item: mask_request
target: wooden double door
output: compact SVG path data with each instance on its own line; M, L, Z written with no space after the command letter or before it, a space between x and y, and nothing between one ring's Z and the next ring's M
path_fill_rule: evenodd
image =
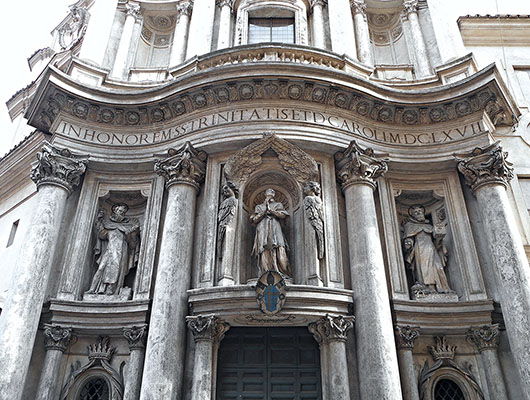
M227 333L221 344L218 355L217 382L217 400L321 400L321 381L320 358L318 345L305 326L288 328L231 328Z

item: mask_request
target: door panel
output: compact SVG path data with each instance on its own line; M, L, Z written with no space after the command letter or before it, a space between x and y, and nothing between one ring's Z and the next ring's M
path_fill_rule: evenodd
M320 357L317 343L305 327L295 328L232 328L221 343L219 351L218 367L217 400L321 400L320 363Z

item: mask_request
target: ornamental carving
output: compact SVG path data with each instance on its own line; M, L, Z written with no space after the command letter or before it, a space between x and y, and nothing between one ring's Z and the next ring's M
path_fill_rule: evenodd
M70 12L66 20L67 21L58 31L58 40L62 51L71 49L79 43L83 37L86 31L88 22L90 15L86 7L74 4L69 6Z
M177 18L176 23L178 24L182 15L191 16L192 11L194 2L192 1L183 1L177 4Z
M140 4L129 2L127 2L125 6L126 6L126 15L129 16L129 15L135 18L135 20L139 20L141 17L141 13Z
M72 328L64 328L58 325L45 324L44 328L45 346L46 350L56 350L60 351L64 353L68 347L75 337L72 333Z
M230 7L228 8L232 9L234 4L234 0L217 0L216 2L218 7L221 8L226 7Z
M475 346L480 353L486 350L494 350L498 347L499 341L499 327L498 323L493 325L486 325L479 327L471 327L467 332L467 340Z
M365 15L366 13L366 4L364 0L351 0L350 3L351 8L354 14L360 13L361 14Z
M396 326L396 335L399 349L404 349L411 350L413 349L415 340L420 336L420 327L412 327L408 325L406 326Z
M204 151L195 149L190 142L186 142L179 150L171 149L168 150L168 158L161 160L156 160L154 168L155 172L164 177L166 183L166 187L176 184L190 184L198 190L205 177L207 155Z
M275 100L289 101L294 100L326 107L335 107L377 122L383 122L388 124L410 126L422 124L433 124L453 120L480 111L484 111L488 104L489 109L493 109L492 102L496 102L495 114L505 111L500 104L496 89L487 87L456 101L438 102L430 106L421 107L402 105L389 105L362 92L321 82L310 82L294 79L276 79L248 80L242 79L218 83L212 83L205 87L193 88L167 97L157 103L143 106L129 106L121 104L115 108L77 98L52 84L44 94L36 119L31 121L32 125L45 131L49 130L60 111L82 120L114 126L148 126L157 122L170 121L196 110L241 102Z
M310 181L316 181L318 177L318 167L314 159L298 147L280 138L273 134L265 134L262 139L257 140L239 151L230 157L225 166L225 174L229 180L239 183L245 182L248 178L262 163L262 155L269 149L273 150L277 155L281 166L296 180L300 183L304 183Z
M453 360L457 346L454 346L447 344L446 337L444 336L442 337L435 337L435 346L429 346L428 349L432 356L435 361L442 360Z
M418 0L404 0L403 3L403 9L405 13L407 15L411 13L417 12L418 8Z
M513 170L512 163L506 160L509 153L502 151L499 141L484 148L476 148L470 152L458 154L453 154L458 162L458 169L464 177L466 182L471 188L474 191L483 186L491 184L499 184L506 187L508 183L513 177Z
M85 171L88 162L88 158L84 156L75 155L65 148L59 148L54 146L49 143L45 142L42 149L37 155L37 160L32 169L30 176L32 180L36 183L37 187L44 185L56 185L62 187L70 193L75 187L79 185L81 177Z
M371 148L362 149L359 145L353 140L345 151L335 153L335 159L337 171L337 180L341 183L343 190L353 184L361 183L370 185L375 189L377 179L383 175L389 169L384 158L386 154L376 155Z
M135 326L131 327L123 328L123 336L127 339L130 351L131 350L141 349L145 348L145 343L147 335L147 325L143 325L139 326Z
M208 316L199 315L197 316L190 316L186 317L188 327L193 334L195 342L202 341L212 341L218 343L223 339L225 334L230 328L229 324L221 320L216 315L206 315Z
M326 0L311 0L310 6L312 10L315 6L319 6L324 7L326 6L328 1Z
M332 316L328 314L326 316L308 325L308 329L314 336L316 341L321 345L333 341L346 341L349 330L353 327L354 317L352 316Z

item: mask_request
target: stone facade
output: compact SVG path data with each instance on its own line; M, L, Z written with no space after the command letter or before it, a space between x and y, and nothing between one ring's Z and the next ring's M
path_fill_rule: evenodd
M191 400L261 398L440 400L447 399L530 399L530 189L528 155L530 88L528 60L513 51L530 49L530 19L525 16L479 16L480 9L454 15L436 0L302 0L78 1L53 33L54 43L28 60L40 77L7 101L10 116L34 131L0 160L0 226L2 272L8 279L0 298L0 399ZM508 50L495 33L499 28L510 43ZM505 54L501 64L492 64L501 50Z

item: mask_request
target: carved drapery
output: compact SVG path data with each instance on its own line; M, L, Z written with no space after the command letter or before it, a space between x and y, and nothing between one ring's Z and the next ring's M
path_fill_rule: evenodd
M190 142L186 142L179 150L171 149L168 150L168 158L155 161L155 172L164 177L166 181L166 187L176 184L187 184L199 189L200 185L204 181L205 174L207 154L203 151L195 149Z
M64 353L69 345L76 337L72 334L72 328L65 328L58 325L45 324L44 328L45 346L46 350L56 350L60 351Z
M30 177L36 183L37 187L47 184L56 185L62 187L70 194L76 186L79 185L81 177L85 171L88 161L86 156L75 155L66 148L62 149L45 142L42 149L37 155L37 161L32 169Z
M123 336L127 339L130 350L141 349L145 349L145 343L147 335L147 325L143 325L139 326L135 326L131 327L123 328Z
M329 314L308 325L308 329L314 336L316 341L320 344L326 343L332 341L346 341L349 330L353 327L354 317L352 316L331 316Z
M210 341L219 343L223 339L225 334L230 328L229 324L221 320L216 315L206 315L208 316L199 315L197 316L190 316L186 318L188 327L193 334L195 342L202 341Z
M494 184L500 184L506 187L508 183L513 177L513 170L512 163L506 160L508 153L503 151L498 141L497 142L483 148L476 148L470 152L457 154L454 155L458 162L458 169L464 177L466 182L474 192L479 188L485 185Z
M337 170L337 179L341 184L343 190L352 184L361 183L367 184L371 186L375 189L376 185L376 179L383 175L388 169L387 163L384 159L385 155L376 155L371 148L363 149L353 140L345 151L336 153L335 158Z
M415 340L420 336L420 329L417 327L412 327L408 325L406 326L396 326L396 333L398 348L400 349L413 350Z
M498 347L499 341L499 327L497 323L493 325L486 325L479 327L471 327L467 332L467 340L475 346L479 352L483 352L485 350L494 350Z

